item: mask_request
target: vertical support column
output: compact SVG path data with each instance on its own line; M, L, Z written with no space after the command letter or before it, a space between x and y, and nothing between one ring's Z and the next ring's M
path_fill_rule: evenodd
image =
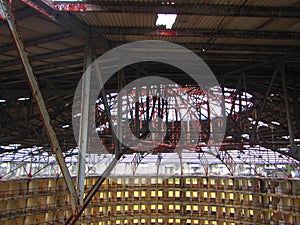
M285 74L285 70L283 64L280 69L282 81L283 91L285 104L286 116L288 126L288 130L290 138L289 137L290 143L290 149L289 153L292 155L295 155L297 150L294 141L294 133L292 129L292 125L290 115L289 104L288 97Z
M91 73L91 69L89 66L91 65L93 58L93 46L92 39L89 37L85 45L85 76L83 76L82 90L81 113L80 123L79 138L79 143L78 166L77 177L76 182L78 195L80 206L83 202L84 190L85 169L86 159L86 152L88 147L88 143L89 137L88 138L89 122L90 91Z
M270 94L271 89L274 83L276 76L278 72L278 68L277 66L274 70L271 80L271 81L266 92L265 96L258 114L255 121L254 127L252 128L251 137L251 141L254 141L254 135L258 126L259 121L261 113L262 113L266 104L268 98Z
M119 137L120 146L118 147L121 149L115 148L115 155L119 154L122 147L122 135L123 137L122 131L123 131L122 127L123 113L122 114L123 106L123 93L120 93L122 89L124 86L124 74L123 70L120 70L118 73L118 91L120 95L120 99L118 99L118 103L117 124L117 137Z
M43 124L46 130L51 144L62 173L66 183L71 196L72 209L75 209L78 203L78 199L76 191L74 186L72 182L70 174L63 157L62 152L58 139L50 121L50 117L47 110L42 93L40 89L37 81L34 75L32 67L29 61L28 55L26 51L25 47L19 33L18 27L15 20L14 16L9 4L7 0L1 0L0 5L4 12L5 17L7 18L7 22L19 54L26 73L26 77L30 86L31 90L37 106L38 107Z

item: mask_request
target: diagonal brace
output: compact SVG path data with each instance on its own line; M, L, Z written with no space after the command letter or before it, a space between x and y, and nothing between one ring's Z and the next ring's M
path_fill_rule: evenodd
M66 183L68 189L71 195L71 201L72 209L75 209L78 204L78 197L74 186L68 169L65 162L62 154L62 150L59 144L59 142L53 127L50 121L49 113L48 112L40 89L37 81L34 75L32 67L29 61L27 53L19 32L17 24L10 6L7 0L0 0L0 7L2 7L5 16L10 30L19 54L26 73L25 73L34 98L40 112L40 115L47 132L52 147L57 159L59 165Z

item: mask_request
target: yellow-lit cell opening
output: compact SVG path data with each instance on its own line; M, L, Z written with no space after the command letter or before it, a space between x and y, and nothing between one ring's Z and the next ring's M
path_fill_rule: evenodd
M252 216L254 215L254 213L252 209L249 210L249 215Z
M139 209L139 205L134 205L133 207L134 211L138 211Z
M210 198L216 198L216 193L215 192L211 192L210 194Z
M169 178L168 180L168 184L173 184L173 178Z
M156 191L152 190L151 193L151 197L156 197Z
M168 209L170 210L174 210L174 205L170 204L169 206L168 204Z
M168 191L168 197L174 197L174 195L173 191Z
M253 198L252 194L249 194L249 201L252 201L253 199Z
M143 185L147 184L147 182L146 178L142 178L141 180L141 184L145 184Z
M191 179L190 178L186 178L185 181L186 184L190 184L191 183Z
M122 197L122 192L118 191L117 192L117 197L120 198Z
M181 220L177 218L175 221L177 224L180 224Z
M158 198L159 197L162 197L163 195L163 191L159 190L157 193Z
M223 191L221 194L221 198L224 199L225 199L225 193Z
M146 220L145 219L141 219L141 223L146 223Z
M162 210L163 209L163 205L162 204L158 204L157 207L158 210Z
M180 184L180 178L175 178L175 184Z
M129 206L128 205L124 205L124 211L128 211Z
M121 210L121 206L119 205L116 206L116 211L120 212Z
M172 218L171 218L168 220L169 224L173 224L174 223L174 219Z
M190 210L189 211L191 210L191 205L186 205L186 210Z
M141 197L146 197L146 191L141 191Z
M160 218L156 221L158 221L158 223L163 223L163 219Z
M134 191L134 197L139 197L139 191Z
M139 220L138 219L134 219L133 222L134 224L138 224L139 222Z
M180 197L180 191L175 191L175 197Z
M207 192L203 192L203 197L206 198L208 197L208 193Z
M193 211L199 211L199 207L196 205L193 206Z
M196 197L198 197L198 192L194 191L193 194L194 199Z
M210 184L213 185L215 185L215 179L210 178L212 179L210 179Z
M180 208L180 205L176 204L175 206L175 210L180 210L181 206Z
M118 178L117 180L117 184L122 184L122 178Z
M134 179L134 183L135 185L139 184L139 179L137 178Z
M199 224L199 220L193 220L193 224Z
M192 178L192 182L194 185L198 184L198 182L197 178Z
M146 210L146 205L141 205L141 210L144 211Z
M127 186L129 183L129 178L125 178L124 182Z
M124 192L124 197L127 198L129 197L129 192L127 191Z
M156 223L156 219L153 219L152 217L151 222L152 223Z
M217 210L216 206L212 206L211 209L212 212L216 212Z
M190 191L186 191L186 197L190 197L191 195Z
M150 208L152 209L150 210L155 210L156 209L156 205L154 204L152 204Z

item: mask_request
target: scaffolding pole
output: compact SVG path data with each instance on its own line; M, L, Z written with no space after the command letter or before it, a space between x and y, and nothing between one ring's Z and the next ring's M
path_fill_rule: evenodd
M71 196L71 205L73 210L75 210L78 203L78 198L70 174L63 157L61 148L57 137L53 127L52 127L48 111L47 111L45 103L40 89L37 81L34 75L32 67L29 61L27 53L19 32L18 27L16 22L12 11L8 1L4 0L0 0L0 5L7 20L8 25L19 54L26 73L25 73L32 92L34 98L40 113L40 115L46 130L54 152L61 170L67 186Z

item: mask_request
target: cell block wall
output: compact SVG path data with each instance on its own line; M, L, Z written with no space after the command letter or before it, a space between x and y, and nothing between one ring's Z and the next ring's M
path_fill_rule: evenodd
M78 224L106 225L161 224L188 224L211 225L238 225L242 224L295 225L300 224L300 180L294 179L284 179L252 177L224 177L185 176L168 178L150 177L115 177L107 179L98 191L81 217ZM63 179L59 178L44 178L40 179L28 179L0 181L0 225L58 224L64 224L71 214L70 198ZM86 192L96 182L97 177L88 177L85 181Z

